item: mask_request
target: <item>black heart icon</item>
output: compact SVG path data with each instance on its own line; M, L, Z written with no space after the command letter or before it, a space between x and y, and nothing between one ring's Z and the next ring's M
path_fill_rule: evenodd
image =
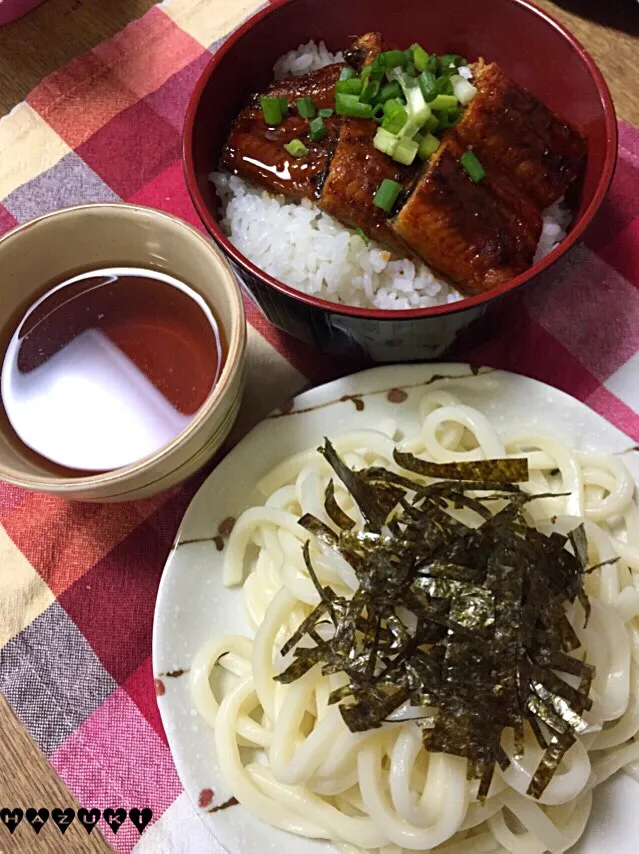
M144 808L141 810L137 808L133 808L129 810L129 817L131 821L141 834L152 819L153 814L151 808Z
M24 814L21 808L16 808L10 811L8 808L0 809L0 819L5 825L11 834L13 833L22 820Z
M76 814L74 809L70 808L62 809L58 808L54 808L51 813L51 818L57 826L62 834L64 834L74 820Z
M113 833L116 834L126 819L127 815L126 809L120 808L116 809L108 808L103 811L103 817L104 819L110 827Z
M101 816L101 812L99 809L95 808L88 810L84 808L79 808L77 815L78 819L84 827L88 834L90 834L95 826L98 822Z
M38 834L44 825L48 820L49 816L49 811L45 808L41 808L37 810L34 808L30 808L26 810L25 816L27 820L32 826L35 833Z

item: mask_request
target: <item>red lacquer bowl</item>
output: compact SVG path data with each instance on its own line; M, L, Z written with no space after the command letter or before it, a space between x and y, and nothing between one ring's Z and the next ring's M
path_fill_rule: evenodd
M187 111L183 143L184 164L189 191L204 225L226 254L255 301L273 324L327 352L339 354L362 353L376 361L400 361L439 358L456 342L460 334L509 293L534 280L550 288L558 263L573 249L601 205L611 183L617 157L617 133L615 113L609 90L593 59L569 32L551 17L524 0L348 0L339 3L328 0L277 0L245 23L217 50L197 83ZM581 127L588 137L588 165L572 229L561 245L531 270L491 291L448 306L424 309L389 311L342 306L301 293L261 271L231 244L217 223L218 200L208 176L215 168L231 122L251 94L270 83L274 62L284 53L311 39L325 40L330 51L342 50L357 34L380 30L390 42L407 46L419 40L429 52L456 52L473 60L480 56L499 62L506 73L533 92L553 110Z

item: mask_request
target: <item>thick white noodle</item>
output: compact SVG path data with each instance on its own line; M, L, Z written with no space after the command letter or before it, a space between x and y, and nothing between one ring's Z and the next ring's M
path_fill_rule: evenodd
M478 782L466 780L466 761L458 757L426 752L416 720L426 711L408 707L397 711L382 729L357 734L349 732L337 707L329 704L330 693L345 684L344 674L323 675L317 666L296 682L284 685L273 680L292 660L292 651L282 658L280 648L320 600L301 553L308 540L317 578L343 596L352 596L357 586L356 574L346 561L297 523L302 514L311 513L332 527L324 506L324 491L332 478L338 502L360 530L363 524L360 511L321 455L314 448L291 456L259 481L266 504L246 510L236 522L225 551L224 584L243 585L248 635L214 637L195 657L190 676L194 706L214 730L218 765L231 792L252 813L273 826L303 836L335 842L345 854L405 854L436 849L437 854L559 854L574 845L584 831L595 787L622 768L639 780L639 518L633 481L619 457L584 454L543 430L525 425L499 430L486 414L468 405L450 391L435 387L424 394L419 406L420 428L416 436L403 436L399 448L438 463L508 456L527 458L531 478L521 488L544 497L528 503L530 520L546 533L567 533L584 522L591 565L604 564L590 572L585 583L593 608L586 626L581 605L570 606L566 613L583 647L573 653L596 666L591 709L584 714L587 728L567 754L538 801L526 795L543 751L528 732L523 756L516 755L512 733L505 730L502 745L511 762L506 770L497 769L486 802L477 801ZM393 459L398 422L387 417L376 430L357 430L332 439L350 467L385 466L400 471ZM471 510L450 511L467 524L478 524L480 518Z

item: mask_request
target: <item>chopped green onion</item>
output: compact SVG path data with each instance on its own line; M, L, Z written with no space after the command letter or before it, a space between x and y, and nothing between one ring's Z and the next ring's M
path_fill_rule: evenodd
M362 90L362 81L358 78L353 78L342 81L338 81L335 85L335 90L336 94L359 95Z
M427 69L429 54L417 43L412 44L412 55L413 61L418 72L422 73Z
M296 100L296 104L300 117L306 119L314 118L317 112L316 108L310 96L306 96Z
M460 163L474 183L481 181L486 175L484 168L478 159L472 151L468 150L460 159Z
M292 140L287 144L284 145L285 150L292 156L296 158L305 157L308 153L308 149L300 139L297 138Z
M434 74L426 69L419 75L418 82L425 100L428 103L433 101L437 95L437 83Z
M364 242L366 246L368 246L370 242L369 238L368 237L363 230L359 227L358 226L355 230L355 234L361 238Z
M280 103L281 107L282 115L284 116L286 115L288 111L289 105L288 99L284 97L279 97L278 99Z
M432 115L427 119L422 128L423 131L432 133L439 128L439 122L437 118L434 114L430 114Z
M377 119L375 120L381 121L384 115L384 111L383 104L377 103L372 109L372 118Z
M318 111L318 115L323 118L329 118L333 116L334 112L334 110L330 108L323 108Z
M377 58L379 62L385 69L389 70L399 66L404 68L407 62L407 57L405 52L400 50L390 50L379 54ZM410 57L412 61L412 52Z
M441 72L446 72L459 67L467 65L467 60L462 56L455 54L443 54L438 59L439 68Z
M369 78L366 82L359 97L360 101L364 103L372 104L375 100L379 92L380 86L380 82Z
M420 130L423 125L431 114L431 110L424 98L420 87L414 79L409 77L405 72L397 69L393 69L388 74L389 78L398 82L402 88L405 97L407 101L406 107L408 114L408 119L398 135L404 137L412 138L416 132Z
M462 105L466 105L470 103L477 93L477 88L467 79L460 75L455 75L451 77L451 82L453 86L454 95Z
M418 73L415 65L412 60L407 63L405 70L409 77L416 78L418 75Z
M317 117L310 122L309 129L309 136L312 141L319 141L326 137L328 130L321 117Z
M425 70L430 71L433 75L437 74L438 68L438 59L435 54L431 54L428 59Z
M392 155L393 160L407 166L413 163L418 152L419 146L418 142L412 139L405 137L399 139Z
M438 112L438 126L443 129L454 126L460 120L461 114L460 107L456 106Z
M344 67L340 73L339 80L344 81L357 77L357 74L353 68L349 67Z
M283 108L282 99L275 97L262 96L260 99L261 107L266 124L273 126L279 125L282 121L285 110Z
M439 94L430 103L430 108L433 110L445 110L457 106L458 104L457 98L453 95L447 95Z
M422 160L428 160L435 152L439 148L440 140L431 133L427 133L419 143L418 154Z
M397 135L405 125L408 120L408 113L405 107L396 99L392 99L385 102L383 107L384 115L384 119L381 126L390 133Z
M337 93L336 96L336 110L337 114L347 116L362 118L371 118L372 114L372 109L371 105L361 103L357 95Z
M381 127L377 131L373 144L375 148L384 154L392 157L398 142L398 138L393 134Z
M379 54L372 63L367 66L365 66L360 74L360 78L364 80L369 77L374 80L382 81L381 80L388 69L381 58L384 54Z
M378 100L380 103L384 103L392 98L398 98L402 96L402 91L398 81L393 81L384 85L379 92Z
M438 93L450 96L454 94L453 86L449 75L445 75L437 78L437 89Z
M377 191L374 198L374 204L383 210L387 213L391 211L402 189L402 185L389 179L384 179Z

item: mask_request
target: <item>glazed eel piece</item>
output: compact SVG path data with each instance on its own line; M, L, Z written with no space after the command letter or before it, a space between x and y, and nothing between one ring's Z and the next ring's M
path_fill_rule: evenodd
M587 146L581 134L554 114L526 90L511 81L496 64L480 60L472 67L478 92L456 127L447 132L438 151L426 165L402 166L373 148L373 140L377 126L373 120L333 117L325 120L329 133L320 143L307 140L307 122L298 116L294 100L309 95L317 107L334 107L334 86L345 63L337 63L319 71L274 82L264 94L287 98L290 106L288 117L274 129L265 124L257 94L235 120L219 166L269 190L297 200L310 199L345 224L403 253L412 253L455 283L467 295L483 292L513 278L531 267L542 228L542 210L563 196L583 168ZM362 35L344 55L357 69L371 62L385 48L380 33ZM373 202L375 191L386 177L404 186L399 213L390 219ZM458 160L471 147L486 169L486 178L474 185ZM297 159L288 155L283 145L300 136L310 150L307 156Z

